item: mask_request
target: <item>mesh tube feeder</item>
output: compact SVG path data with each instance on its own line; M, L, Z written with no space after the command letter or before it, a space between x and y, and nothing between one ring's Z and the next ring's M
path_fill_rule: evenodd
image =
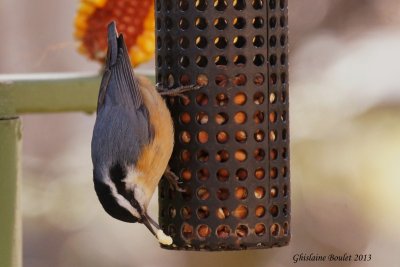
M156 79L165 87L172 88L196 83L205 86L199 90L188 93L188 99L176 97L167 100L174 121L175 133L175 148L169 166L180 178L185 192L172 191L164 178L159 185L159 223L163 230L173 238L173 246L161 246L166 249L187 250L237 250L287 245L290 239L290 193L288 99L288 87L287 0L195 0L157 0L155 5L156 29Z

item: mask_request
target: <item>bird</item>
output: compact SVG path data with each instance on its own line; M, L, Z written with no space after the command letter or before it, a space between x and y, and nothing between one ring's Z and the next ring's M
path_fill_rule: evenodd
M168 163L172 153L174 142L174 131L172 118L162 96L171 95L178 96L190 90L198 89L198 86L188 86L167 90L158 85L154 86L150 82L138 79L133 72L123 34L117 32L116 22L112 21L108 26L107 32L108 38L108 48L104 71L100 86L97 105L97 114L92 136L91 149L94 189L103 208L109 215L118 220L130 223L143 223L161 244L172 245L172 238L166 235L159 226L147 213L148 204L161 178L166 177L172 187L180 191L181 190L177 181L178 177L169 169Z

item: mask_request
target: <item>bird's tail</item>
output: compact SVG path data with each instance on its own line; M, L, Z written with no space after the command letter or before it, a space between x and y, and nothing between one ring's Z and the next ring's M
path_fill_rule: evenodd
M127 47L124 40L123 34L118 34L115 21L112 21L108 26L108 48L105 69L105 71L101 85L99 97L99 105L101 106L107 96L120 104L122 103L133 106L137 109L141 107L143 103L143 101L138 81L134 76L133 70L131 64Z
M118 34L115 21L112 21L108 26L108 44L107 59L106 66L111 66L115 64L117 59L118 53Z

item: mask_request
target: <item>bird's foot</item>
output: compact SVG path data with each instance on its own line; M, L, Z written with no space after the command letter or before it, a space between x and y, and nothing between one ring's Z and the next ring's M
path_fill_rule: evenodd
M180 184L181 183L179 177L172 171L171 171L169 166L168 166L164 173L164 177L166 178L169 183L170 188L171 190L175 190L179 192L186 192L186 190L181 187Z
M203 87L195 84L191 85L183 86L172 89L168 89L164 87L163 88L161 84L157 84L156 87L161 96L178 96L182 98L187 99L187 96L183 94L188 92L198 90Z

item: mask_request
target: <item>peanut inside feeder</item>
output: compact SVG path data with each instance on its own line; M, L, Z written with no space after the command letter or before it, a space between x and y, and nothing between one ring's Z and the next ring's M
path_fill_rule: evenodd
M173 245L161 245L165 249L195 250L237 250L287 245L290 239L290 192L288 94L287 0L275 0L229 1L223 0L156 0L156 29L157 51L156 62L157 82L169 88L192 84L203 86L200 90L187 93L186 98L173 97L167 100L174 122L175 132L175 147L170 163L171 170L179 176L184 192L173 191L164 178L159 185L160 227L173 238Z

